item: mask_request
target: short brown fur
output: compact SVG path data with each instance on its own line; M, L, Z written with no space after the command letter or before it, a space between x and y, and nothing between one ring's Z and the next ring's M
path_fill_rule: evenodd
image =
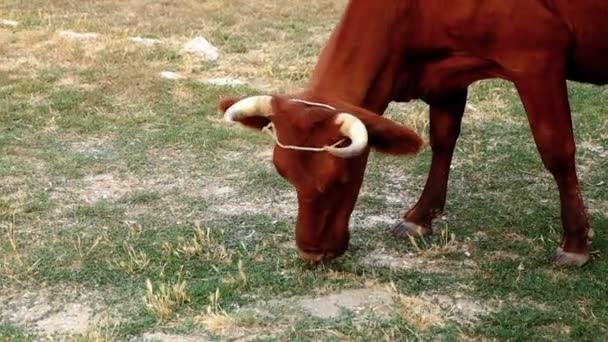
M434 1L412 0L351 0L322 53L306 89L292 97L326 103L370 121L370 112L382 113L391 101L422 99L430 105L430 141L433 152L431 167L425 188L417 204L405 213L404 222L393 231L400 237L413 234L412 226L424 234L431 233L431 221L444 209L449 169L467 97L467 87L473 82L490 78L502 78L513 82L526 109L532 132L544 165L555 178L560 194L563 229L562 242L551 260L557 265L581 265L590 258L587 244L591 231L579 187L574 158L575 148L567 91L566 79L598 84L608 84L608 2L601 0L499 0ZM309 252L325 255L327 260L342 253L346 247L348 218L354 206L366 164L367 154L351 160L333 160L326 156L286 152L275 148L275 160L280 172L304 184L298 190L300 207L296 235L299 246ZM283 123L277 126L280 138L300 144L310 144L339 137L335 128L321 120L313 125L316 110L300 105L280 103ZM402 136L383 133L383 122L368 126L368 130L379 130L370 139L379 149L400 154L415 152L420 144L409 131ZM333 194L318 192L320 185L342 177L348 178L346 185ZM259 128L266 120L255 121L244 123ZM306 193L315 193L317 197L306 197ZM227 101L220 106L226 110Z

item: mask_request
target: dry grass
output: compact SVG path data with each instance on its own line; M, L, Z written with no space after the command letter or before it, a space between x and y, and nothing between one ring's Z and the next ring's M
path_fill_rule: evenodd
M214 334L223 335L229 334L232 331L238 329L238 321L224 312L222 313L213 313L202 316L199 319L202 325L210 332Z
M209 331L215 334L224 335L235 331L238 327L238 321L234 318L226 313L219 305L220 297L220 291L219 288L214 292L208 295L208 304L203 314L197 317L197 320Z
M123 247L126 253L126 260L122 258L118 257L112 259L108 261L110 267L113 269L119 270L131 275L139 274L148 269L148 267L150 264L150 259L144 250L136 250L133 246L126 242Z
M505 97L505 88L481 83L472 85L469 92L474 94L472 101L468 101L463 119L464 125L482 126L490 122L507 122L511 124L516 123L510 115L506 115L508 108L511 104L511 100Z
M3 276L19 284L25 284L33 276L37 273L38 266L41 260L39 259L32 262L27 257L27 253L18 239L15 220L15 216L13 215L11 220L5 223L0 222L0 231L4 231L4 234L0 235L9 243L10 249L4 251L0 257L0 276ZM2 288L1 283L0 288Z
M401 293L392 281L387 287L387 288L393 295L396 305L396 309L398 316L420 331L425 331L431 328L444 325L446 321L442 314L442 309L437 305L429 302L427 298L412 296L408 296Z
M0 58L2 68L6 70L47 68L52 66L75 67L82 69L96 67L99 63L120 72L113 73L119 78L113 80L112 86L121 86L115 81L128 82L135 78L141 79L146 77L141 71L154 77L167 66L189 78L200 79L228 76L246 80L266 90L293 89L302 85L314 64L317 54L308 52L303 56L301 46L310 45L319 50L346 1L315 0L304 3L294 3L287 6L282 2L257 0L249 1L240 0L227 2L217 0L205 1L188 1L177 3L153 3L144 5L139 1L83 1L76 9L65 2L55 3L51 6L19 6L19 11L12 11L16 19L36 17L42 25L35 29L21 30L11 33L3 28L12 38L4 49L8 51L19 51L17 57L7 53L9 58ZM148 61L145 56L151 51L166 52L179 50L182 44L198 34L209 39L213 44L223 46L222 57L213 68L199 71L206 64L197 57L186 54L182 56L179 65L166 60ZM89 41L69 40L51 31L60 31L69 27L70 31L99 33L98 37ZM151 36L161 39L157 47L144 48L131 42L126 38L135 36ZM125 99L143 98L147 92L123 86ZM266 38L263 42L243 33L251 31L263 31ZM285 39L292 30L305 30L294 33L305 40ZM146 66L138 71L128 65L134 62ZM285 26L291 19L294 23L294 27ZM88 13L102 14L92 17ZM314 13L314 20L308 17Z
M410 236L409 239L411 244L418 255L428 258L435 258L450 253L458 252L462 249L463 245L458 242L454 233L450 232L449 228L447 227L441 230L438 238L430 242L424 238L418 238ZM468 253L465 249L465 254Z
M392 282L389 287L394 296L399 308L398 313L403 319L420 331L424 331L434 328L443 326L449 321L458 323L464 325L470 325L477 321L480 317L496 311L502 306L501 301L493 300L482 300L466 295L455 293L449 295L441 293L421 293L414 296L401 293Z
M426 143L428 145L429 138L428 131L429 133L428 105L421 101L413 101L406 103L401 103L393 102L388 107L385 115L390 119L410 127L416 131Z
M77 252L78 255L80 260L82 261L92 253L99 244L104 237L104 235L99 235L93 242L90 246L85 246L82 240L82 236L84 234L80 234L74 243L74 247Z
M431 328L443 325L445 321L441 314L442 311L440 307L434 304L430 303L426 300L418 297L400 295L399 297L398 306L400 306L399 312L402 319L403 319L420 331L425 331Z
M232 274L227 277L224 279L224 283L233 285L233 287L242 287L248 284L248 278L244 268L242 260L239 260L237 265L238 269L237 274L233 275Z
M6 227L6 239L9 243L11 247L13 252L16 252L18 248L16 232L15 227L15 216L13 215L12 219L8 224Z
M17 213L21 212L26 205L27 204L28 196L27 192L23 190L17 190L17 191L0 197L0 219L10 220L14 218Z
M178 245L172 252L177 256L184 256L188 258L196 257L211 261L225 263L231 263L231 254L225 246L213 237L212 232L210 228L202 228L200 223L196 223L193 232L192 238ZM166 249L171 250L171 247L166 247Z
M162 283L155 288L149 278L146 282L146 291L144 301L147 307L159 321L165 321L170 319L178 308L186 303L190 300L186 287L186 281L179 281L175 284L167 283Z
M118 330L120 325L116 323L112 325L97 325L89 330L83 334L79 334L69 335L62 337L61 341L74 342L110 342L118 340L119 338Z

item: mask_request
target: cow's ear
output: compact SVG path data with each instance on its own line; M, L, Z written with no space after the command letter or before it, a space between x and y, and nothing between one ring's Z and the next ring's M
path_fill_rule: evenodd
M415 154L421 149L423 142L420 136L411 129L379 115L371 113L357 113L357 117L364 123L368 131L368 143L371 148L383 153L395 155L400 155Z
M234 121L237 121L241 124L247 127L260 130L266 126L270 123L270 119L265 116L249 116L247 117L238 118ZM220 99L218 106L219 111L223 114L231 107L236 103L244 99L243 97L225 97Z

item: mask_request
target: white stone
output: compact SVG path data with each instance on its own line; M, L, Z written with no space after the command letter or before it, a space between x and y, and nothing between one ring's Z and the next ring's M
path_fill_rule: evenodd
M9 20L0 20L0 26L16 27L18 24L18 22L17 21Z
M199 36L185 44L182 51L195 54L207 60L211 60L211 61L219 59L219 50L205 39L204 37Z
M147 38L139 37L129 37L128 40L135 43L144 45L148 46L152 46L160 43L160 40L158 39Z
M184 78L179 74L174 72L168 71L164 71L160 73L160 77L163 79L170 80L178 80Z
M246 83L243 81L237 79L229 78L213 78L207 80L206 83L211 85L222 86L232 86L232 87L245 85Z
M71 31L61 31L60 33L59 31L59 35L64 38L78 40L93 40L97 39L98 35L97 33L90 33L92 32L83 33Z

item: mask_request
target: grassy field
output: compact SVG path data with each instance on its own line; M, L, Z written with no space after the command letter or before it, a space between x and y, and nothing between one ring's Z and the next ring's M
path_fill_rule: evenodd
M451 341L490 340L605 341L608 337L608 239L608 89L571 83L570 91L578 145L577 162L584 195L597 236L593 243L594 259L582 269L553 269L547 259L559 241L560 227L557 187L540 162L521 105L510 83L486 81L472 87L461 139L454 159L446 215L436 222L436 236L422 241L396 241L387 230L415 201L423 187L430 160L429 148L413 159L372 155L362 193L352 219L352 243L346 256L313 270L300 263L293 246L293 226L297 209L294 191L275 172L270 161L271 142L266 136L224 125L215 107L220 95L286 91L303 86L320 49L345 5L345 0L280 1L276 0L139 1L5 0L0 3L0 19L17 21L19 25L0 24L0 340L29 341L44 339L85 341L126 340L195 341L444 340ZM392 104L387 115L426 135L428 120L424 103ZM200 34L220 49L220 58L210 63L180 50L185 43ZM213 86L206 81L219 77L234 77L247 83L237 87ZM97 33L96 38L76 39L59 33L66 30ZM176 81L160 79L160 71L175 71L184 77ZM151 47L128 40L136 36L158 39Z

